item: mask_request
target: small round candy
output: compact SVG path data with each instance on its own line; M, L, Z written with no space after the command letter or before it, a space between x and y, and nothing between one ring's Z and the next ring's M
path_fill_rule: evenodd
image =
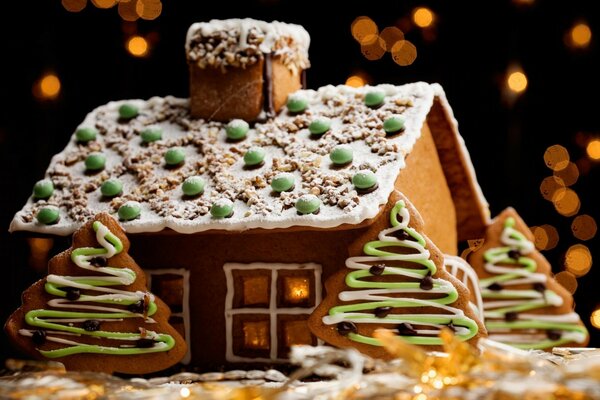
M345 165L351 163L353 159L353 151L351 147L347 145L338 145L332 150L330 154L330 158L333 163L337 165Z
M53 182L49 179L42 179L34 184L33 191L33 197L36 199L48 199L53 193L54 189Z
M245 138L249 130L249 124L245 121L241 119L234 119L229 122L226 126L226 135L228 139L235 140L240 140Z
M316 119L312 122L311 123L308 128L311 134L316 135L321 135L328 131L329 130L331 126L331 122L329 119L325 118L320 118Z
M404 130L404 118L399 116L395 116L387 119L384 122L383 127L386 133L390 134L398 132Z
M359 189L367 189L371 188L377 184L377 179L375 174L370 170L361 170L355 174L352 178L352 182L355 187Z
M195 196L203 193L205 186L205 182L203 178L199 176L191 176L186 178L182 184L182 189L183 193L187 196Z
M316 212L320 207L321 202L319 198L312 194L305 194L300 197L296 200L295 207L297 211L301 214L310 214Z
M295 184L295 180L293 174L286 172L277 174L272 180L271 183L271 188L276 192L284 192L289 190L293 188Z
M85 143L96 139L98 132L95 128L91 127L82 127L77 129L75 133L76 139L78 142Z
M378 107L382 105L385 99L385 95L382 91L374 90L375 91L371 91L366 94L364 100L365 104L369 107L374 108Z
M103 196L108 197L113 197L119 195L122 191L123 185L120 180L115 178L111 178L102 183L100 190Z
M122 205L118 210L118 215L120 220L125 221L129 221L134 219L138 217L141 213L141 207L139 202L135 201L128 201Z
M89 154L85 161L85 164L86 170L93 171L101 170L105 167L106 159L105 155L102 153L98 152L94 152Z
M41 223L47 225L53 224L58 221L60 216L58 208L54 206L44 206L38 211L36 215L36 219Z
M299 113L304 111L308 106L308 102L305 97L297 93L295 93L288 96L287 105L288 110L293 113Z
M164 156L165 161L167 165L171 166L175 166L180 164L184 162L185 158L185 153L183 149L179 147L175 147L167 150Z
M140 134L141 138L144 143L148 143L160 140L162 139L162 129L159 127L146 127Z
M122 119L131 119L135 117L139 114L139 112L138 108L134 105L130 103L123 103L119 108L119 117Z
M251 147L244 155L244 162L246 166L253 166L260 165L264 160L265 156L265 152L263 148L259 147Z
M233 212L233 202L226 198L222 198L215 201L212 205L210 211L211 215L215 218L225 218L231 216Z

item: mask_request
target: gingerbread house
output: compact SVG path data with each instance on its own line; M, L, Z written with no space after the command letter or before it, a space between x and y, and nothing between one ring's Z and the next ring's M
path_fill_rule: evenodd
M10 230L31 237L66 238L92 216L103 210L119 218L131 241L131 254L148 275L150 288L172 308L171 323L185 335L190 349L185 361L210 366L228 363L284 361L291 345L318 343L306 327L307 318L324 297L322 282L344 266L349 247L375 223L389 217L384 211L393 192L400 191L416 206L424 222L424 232L444 253L456 255L459 241L481 237L489 220L487 204L476 181L474 170L443 90L438 84L419 83L359 87L327 86L312 90L303 88L303 73L308 67L309 34L300 26L243 19L200 23L190 26L185 46L190 73L190 98L155 97L145 100L116 100L91 111L75 131L64 150L52 158L44 179L36 184L33 194L11 223Z

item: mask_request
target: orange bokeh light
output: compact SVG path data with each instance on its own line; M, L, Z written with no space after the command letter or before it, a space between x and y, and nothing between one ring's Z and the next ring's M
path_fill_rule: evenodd
M571 28L569 35L571 44L575 47L582 48L587 47L590 43L592 37L592 33L590 27L586 23L580 22L582 23L578 23Z
M507 77L507 85L510 90L515 93L521 93L525 91L528 85L528 81L527 77L523 71L512 71Z
M570 186L574 185L577 181L580 175L579 170L576 164L572 162L568 162L566 166L559 170L554 170L554 176L560 178L565 186Z
M370 18L366 16L359 16L352 22L351 27L351 31L352 35L356 41L363 45L365 39L373 35L377 36L379 31L377 26L375 22Z
M554 176L550 176L545 178L544 178L540 186L540 191L544 199L551 202L558 190L566 188L561 178Z
M568 271L562 271L554 276L556 281L560 284L572 294L575 293L578 286L578 283L575 275Z
M392 57L395 63L401 66L407 66L412 64L416 60L417 56L417 50L415 46L410 41L406 40L400 40L395 43L391 49Z
M362 77L358 75L353 75L349 77L348 77L345 83L347 85L353 87L360 87L366 85L366 80Z
M538 250L550 250L556 247L559 241L559 235L557 229L553 226L545 224L544 225L533 227L531 229L534 236L534 241L535 245Z
M593 139L587 144L586 148L586 152L589 158L593 160L600 160L600 139Z
M554 171L558 171L564 169L569 165L570 157L568 150L563 146L557 144L548 147L544 154L544 159L546 166Z
M584 214L576 217L572 222L571 227L573 234L577 239L584 240L589 240L593 238L596 234L597 230L597 225L593 217Z
M576 192L571 189L567 188L563 188L557 190L552 199L553 204L557 212L564 216L568 216L567 217L575 215L579 210L581 205L579 197Z
M138 57L143 57L147 55L149 49L149 45L146 39L140 36L134 36L127 40L126 46L128 51L132 56Z
M79 12L83 10L85 8L87 4L87 0L62 0L61 3L62 5L67 11L72 12Z
M592 256L590 251L588 247L581 244L577 244L572 246L568 249L566 254L564 264L566 270L570 272L577 277L580 277L588 273L591 268L592 264Z
M424 7L417 7L413 12L413 21L417 26L421 28L425 28L429 27L433 24L435 17L434 13L428 8Z

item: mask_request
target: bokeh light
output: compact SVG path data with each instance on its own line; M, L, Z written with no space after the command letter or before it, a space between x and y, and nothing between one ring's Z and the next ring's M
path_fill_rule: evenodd
M558 213L564 216L568 217L577 214L579 210L581 205L579 197L576 192L569 188L563 188L557 190L552 198L553 205Z
M592 37L592 33L590 28L585 22L580 22L572 27L569 33L570 42L572 46L579 48L583 48L587 47L590 43Z
M510 90L515 93L521 93L525 91L527 87L528 83L527 77L523 71L513 71L508 74L507 79L507 85Z
M371 61L380 59L384 55L386 51L382 45L382 41L379 40L379 36L372 35L362 39L364 44L361 44L361 51L365 58Z
M588 247L581 244L577 244L573 245L567 250L564 263L565 269L573 274L577 277L580 277L588 273L591 268L592 264L592 256Z
M575 293L578 286L578 283L575 275L568 271L562 271L557 274L554 277L556 281L568 291L572 294Z
M600 139L593 139L587 144L586 148L586 152L589 158L593 160L600 160Z
M112 7L116 5L117 4L117 0L92 0L92 3L97 7L103 9L107 9Z
M126 46L128 51L132 56L138 57L145 57L148 53L149 47L148 43L144 37L138 36L134 36L127 40Z
M598 329L600 329L600 308L597 308L597 309L593 311L590 317L590 321L593 326Z
M540 186L540 191L542 195L545 200L552 201L556 192L560 189L564 189L565 186L561 179L555 176L550 176L545 178L544 178Z
M55 99L59 96L61 88L61 84L60 80L56 75L52 73L48 73L41 77L34 85L32 90L35 97L39 99L46 100L51 100Z
M137 10L137 0L122 0L118 2L118 11L119 15L123 20L128 21L136 21L139 17Z
M352 22L351 27L351 32L354 39L362 45L364 40L368 37L373 35L377 36L379 31L377 26L375 22L370 18L366 16L359 16Z
M379 38L382 42L381 45L386 51L391 52L394 45L396 43L399 41L404 40L404 34L399 28L391 26L392 27L387 27L380 33Z
M412 15L413 21L417 26L421 28L425 28L429 27L433 24L435 17L433 13L429 8L423 7L419 7L414 10Z
M87 0L62 0L61 3L62 5L67 11L72 12L79 12L83 10L85 8L87 4Z
M577 181L579 177L579 170L576 164L572 162L568 162L565 168L560 169L554 171L554 176L560 178L565 186L570 186L574 185Z
M416 60L417 56L417 50L415 46L411 42L407 40L402 40L395 43L391 49L392 57L395 63L401 66L407 66L412 64Z
M162 10L162 4L160 0L138 0L136 6L136 12L142 19L147 20L153 20L157 18L161 14Z
M544 225L532 227L531 230L534 236L534 244L538 250L550 250L556 247L559 241L559 235L557 230L553 225L544 224Z
M568 150L563 146L557 144L548 147L544 154L544 159L546 166L554 171L557 171L565 168L569 165L570 157Z
M584 240L589 240L593 238L596 234L597 230L597 225L595 219L589 215L583 214L576 217L572 222L571 227L573 234L577 239Z
M353 87L359 87L363 86L367 84L367 82L365 78L359 75L353 75L349 77L348 77L345 83L347 85Z

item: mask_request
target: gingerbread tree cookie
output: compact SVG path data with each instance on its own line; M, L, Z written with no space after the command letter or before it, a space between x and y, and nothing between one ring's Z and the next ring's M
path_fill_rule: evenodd
M578 315L573 310L573 300L571 294L552 278L551 264L535 249L532 233L514 209L508 208L493 220L487 230L483 246L469 255L469 261L480 277L480 284L484 305L485 323L491 339L524 349L550 349L556 346L585 346L588 341L588 333Z
M48 276L34 284L23 293L22 306L13 313L5 325L5 330L17 346L30 356L42 359L52 359L64 363L67 369L138 374L160 371L178 362L185 355L187 347L182 336L167 323L171 311L162 301L147 291L144 273L128 254L129 242L119 224L108 214L102 213L75 232L71 248L50 259Z
M350 254L361 254L346 259L346 268L331 277L326 283L327 297L313 313L309 320L309 326L314 334L330 344L341 347L353 347L373 357L391 358L373 334L377 328L388 328L410 343L420 345L432 350L440 350L442 342L438 335L443 327L450 327L461 341L474 340L486 331L469 304L469 292L465 286L445 270L442 253L422 234L423 223L415 209L403 196L396 192L384 212L390 216L389 222L383 218L373 224L363 239L350 248Z

